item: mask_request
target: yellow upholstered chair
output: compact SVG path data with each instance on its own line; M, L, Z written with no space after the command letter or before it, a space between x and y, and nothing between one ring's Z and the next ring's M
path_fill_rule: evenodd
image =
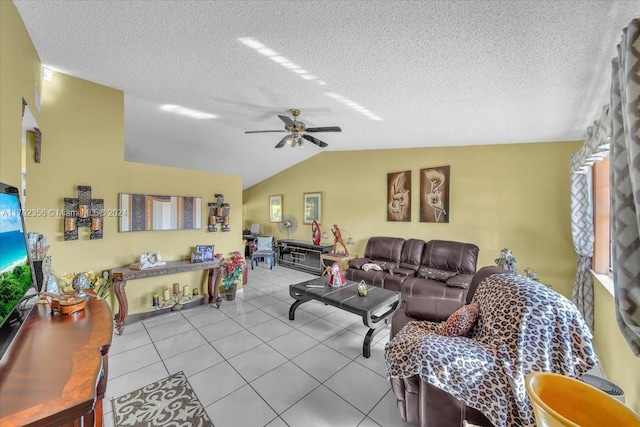
M592 386L567 376L545 372L535 372L528 375L525 380L525 387L535 413L536 425L540 427L596 427L615 426L640 427L640 417L621 402Z

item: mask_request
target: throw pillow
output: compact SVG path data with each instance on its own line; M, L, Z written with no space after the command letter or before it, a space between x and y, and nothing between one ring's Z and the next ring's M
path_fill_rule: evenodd
M374 263L367 263L362 265L362 270L367 271L371 270L382 271L382 268L378 265Z
M440 325L440 335L449 336L462 336L467 334L472 328L478 317L480 307L478 302L474 302L470 304L465 305L450 315L450 316L445 322Z
M260 251L269 251L273 250L272 242L273 238L271 237L257 237L257 250Z
M429 279L445 282L450 278L458 274L457 272L453 272L429 267L421 267L418 271L418 276Z

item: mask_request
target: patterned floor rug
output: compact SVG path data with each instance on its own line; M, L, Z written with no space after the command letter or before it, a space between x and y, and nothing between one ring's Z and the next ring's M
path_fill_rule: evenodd
M135 426L154 427L159 426L166 427L173 426L210 427L214 426L197 397L183 372L181 371L166 378L112 400L116 427Z

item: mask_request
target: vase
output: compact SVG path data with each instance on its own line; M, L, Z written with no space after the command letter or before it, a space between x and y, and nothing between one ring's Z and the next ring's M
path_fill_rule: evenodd
M84 289L91 287L89 281L87 277L84 273L80 273L75 275L72 281L72 287L78 296L85 296Z
M235 299L236 295L236 286L238 286L234 283L232 286L225 290L226 299L227 301L231 301Z

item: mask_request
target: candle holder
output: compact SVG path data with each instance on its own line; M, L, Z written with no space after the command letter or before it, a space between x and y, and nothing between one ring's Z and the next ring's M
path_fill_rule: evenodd
M174 292L170 299L162 301L158 301L158 305L155 305L156 301L154 296L154 303L153 308L157 310L165 308L170 308L175 311L182 309L184 304L189 302L194 301L200 298L200 294L194 294L184 295L184 288L175 294ZM194 288L194 292L196 291Z

